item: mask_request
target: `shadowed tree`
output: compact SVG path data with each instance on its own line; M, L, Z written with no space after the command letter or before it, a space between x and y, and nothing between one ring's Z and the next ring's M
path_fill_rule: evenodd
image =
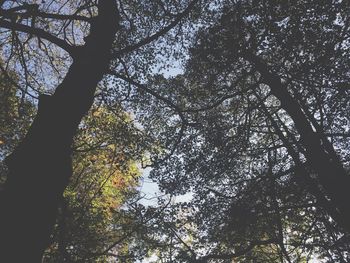
M235 4L226 3L221 10L222 14L216 25L200 31L192 52L192 59L188 65L188 78L197 81L197 85L204 87L216 97L221 92L227 93L223 100L229 101L242 93L249 94L248 102L257 99L268 106L274 98L278 106L272 111L262 109L279 138L284 145L296 166L308 166L317 178L312 178L307 172L300 177L300 183L308 187L310 192L316 196L336 222L349 233L350 230L349 193L350 177L345 168L348 164L346 157L346 144L342 144L341 140L348 137L347 133L333 133L332 130L346 130L343 119L347 119L348 99L340 96L348 93L348 88L340 88L341 84L348 81L347 69L349 60L344 42L348 40L348 24L344 22L348 20L346 10L350 9L347 2L335 3L328 2L306 3L302 1L294 4L275 1L254 5L254 1L243 1ZM236 85L245 86L245 91L238 90L230 96ZM281 120L274 120L279 116L284 115ZM330 112L335 110L337 114Z
M174 228L187 246L168 228L167 237L159 248L166 262L170 262L171 244L177 244L172 256L187 262L229 262L233 260L240 262L252 261L285 262L300 262L316 255L328 262L347 262L349 258L349 195L349 136L348 132L349 110L348 68L349 62L348 42L349 38L349 3L342 1L221 1L212 7L213 14L208 15L208 21L196 32L183 75L168 80L159 78L151 82L154 90L165 90L163 95L179 108L187 122L183 137L173 155L153 170L152 175L164 191L176 195L192 192L194 198L183 206L193 208L188 220L195 225L196 231L186 230L185 224L173 223ZM168 218L182 210L174 206ZM172 134L169 127L169 133L158 133L165 139Z
M80 122L94 101L97 85L110 70L110 66L117 72L124 69L123 56L127 56L169 32L187 15L197 1L174 4L170 2L166 5L129 2L108 0L104 1L79 1L72 3L56 1L41 2L33 1L24 2L10 1L1 1L0 20L0 27L4 29L1 33L9 39L2 44L3 51L6 58L3 73L9 66L22 73L21 88L22 95L36 98L39 94L37 114L26 136L12 154L6 158L9 173L0 197L0 209L2 215L0 221L0 260L6 262L40 262L43 252L50 242L50 237L56 218L57 208L72 173L71 155L73 138ZM135 55L134 68L143 66L142 56ZM148 17L134 16L145 12ZM148 56L155 57L151 48Z
M53 233L50 238L50 247L46 250L43 260L45 262L67 262L83 260L85 262L94 262L106 260L113 257L107 253L95 256L95 252L102 252L109 244L126 234L123 228L132 226L133 222L131 218L132 214L121 208L131 202L136 194L139 176L139 170L136 165L136 159L140 159L148 140L142 136L142 132L135 127L130 117L120 109L108 110L102 106L97 106L96 100L94 105L80 125L74 140L72 159L73 159L73 175L59 203L58 215ZM17 86L3 79L0 86L0 99L3 110L0 116L1 127L0 134L1 141L0 148L0 157L3 158L12 151L25 134L35 113L35 105L27 101L21 106L21 98L16 94ZM114 250L119 256L125 254L128 248L128 238L117 244ZM0 187L2 187L6 177L6 166L1 163L0 176ZM118 224L118 232L113 226Z
M184 204L171 204L161 199L162 208L154 210L135 205L135 211L141 215L131 233L138 231L139 250L161 251L159 260L189 262L208 262L255 261L288 262L308 260L309 255L318 254L330 260L346 262L348 249L349 211L347 206L349 178L345 167L349 167L347 133L349 104L348 81L349 6L346 1L265 1L202 1L201 12L191 12L198 1L78 1L64 3L52 0L39 4L35 1L1 1L0 26L5 40L1 44L4 59L3 74L10 68L19 74L21 95L36 100L39 95L38 113L24 140L7 159L9 174L0 198L0 208L3 215L0 220L1 260L39 262L44 250L50 243L50 237L57 213L57 208L72 172L71 163L72 141L81 120L97 97L108 110L121 107L131 111L153 143L144 165L154 167L152 175L166 192L172 195L193 192L193 200ZM185 74L167 79L161 74L173 64L174 59L184 63ZM117 240L95 254L102 255L112 252ZM103 85L97 86L103 78Z
M39 99L38 112L24 140L6 160L9 170L8 178L1 196L1 257L2 261L22 262L20 261L40 262L44 249L48 246L50 234L55 221L58 203L72 173L71 160L71 146L74 135L80 121L92 104L94 94L97 84L102 78L109 65L110 52L118 24L118 14L115 3L111 1L101 1L98 5L98 15L94 18L89 36L84 46L75 49L65 42L63 46L73 56L73 62L66 76L52 96L42 95ZM8 23L10 28L22 25L3 20L2 23ZM21 253L18 253L18 243L22 244Z

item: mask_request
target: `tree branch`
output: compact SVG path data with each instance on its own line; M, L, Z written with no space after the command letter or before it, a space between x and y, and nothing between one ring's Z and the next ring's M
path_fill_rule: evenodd
M176 18L167 26L150 36L133 45L129 46L117 51L113 52L111 56L116 57L123 55L123 54L131 52L143 46L148 44L167 33L177 25L183 18L189 14L191 10L199 0L193 0L182 13L178 14Z
M19 13L17 12L13 12L13 10L0 10L0 14L5 17L8 18L20 17L23 18L37 17L53 19L60 20L76 20L88 22L91 22L92 19L89 17L78 15L73 14L69 15L60 14L48 13L40 11L31 11Z
M18 31L34 35L38 37L38 38L42 38L45 39L61 48L67 52L73 57L75 56L76 51L77 47L72 46L62 39L59 38L49 33L42 29L36 28L31 27L26 25L16 23L1 19L0 20L0 27L6 28L12 30Z
M265 245L274 244L278 242L276 239L269 239L265 240L261 240L255 241L250 242L250 243L246 248L241 250L234 253L222 254L209 254L200 258L195 261L199 263L204 263L211 259L232 259L236 257L242 256L244 255L253 249L257 246Z

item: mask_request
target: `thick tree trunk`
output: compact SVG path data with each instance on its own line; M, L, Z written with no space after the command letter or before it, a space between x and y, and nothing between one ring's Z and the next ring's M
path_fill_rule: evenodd
M39 97L38 113L28 133L23 141L11 155L6 159L10 172L5 188L0 197L0 262L40 262L44 251L50 243L50 236L55 223L58 204L64 190L72 173L71 162L71 144L77 128L82 118L92 105L95 90L98 83L102 78L109 64L112 45L118 25L118 14L115 1L110 0L99 1L98 10L99 15L94 19L91 25L90 34L87 38L84 46L77 48L72 64L65 78L52 96L43 96Z
M318 175L318 180L322 187L340 215L340 218L333 218L345 230L350 233L350 177L346 172L342 164L330 143L325 136L323 136L314 131L310 123L296 100L291 95L283 84L279 76L269 71L268 67L260 58L253 54L248 52L243 54L244 58L254 65L262 77L262 82L266 84L270 87L272 93L281 103L282 108L286 111L293 121L298 132L300 134L301 142L306 151L305 155L315 173Z

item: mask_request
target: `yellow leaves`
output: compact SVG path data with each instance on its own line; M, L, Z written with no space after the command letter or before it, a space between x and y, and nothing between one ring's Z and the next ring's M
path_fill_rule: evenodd
M121 212L120 207L136 192L136 188L138 184L140 173L137 163L135 159L141 156L137 139L139 135L130 121L129 115L122 112L112 112L101 105L100 107L94 107L84 119L79 128L78 134L75 139L75 145L73 155L73 176L70 184L64 194L65 198L68 202L73 215L72 214L70 225L76 224L74 228L87 228L86 232L93 231L95 236L103 236L103 238L111 233L111 226ZM84 221L84 226L80 223Z
M116 145L114 144L110 144L105 147L108 149L114 151L116 150Z
M97 162L95 161L99 158L95 155L94 155L89 158L91 163Z

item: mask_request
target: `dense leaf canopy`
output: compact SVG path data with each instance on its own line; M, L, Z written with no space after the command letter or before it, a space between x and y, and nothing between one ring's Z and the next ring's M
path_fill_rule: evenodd
M61 203L51 245L45 254L48 261L99 262L117 259L123 262L135 262L144 258L156 262L309 262L316 259L323 262L348 262L350 258L350 211L348 203L350 182L349 135L350 98L349 79L350 4L346 1L222 0L205 1L122 1L117 1L118 29L108 56L110 63L90 100L95 102L89 113L80 124L73 148L73 173ZM1 96L0 142L2 158L11 151L28 127L41 94L55 94L55 89L63 80L87 43L92 39L99 11L98 1L2 1L0 24L2 59L0 86ZM158 199L158 206L145 204L136 189L139 181L138 167L152 167L150 176L162 193Z

